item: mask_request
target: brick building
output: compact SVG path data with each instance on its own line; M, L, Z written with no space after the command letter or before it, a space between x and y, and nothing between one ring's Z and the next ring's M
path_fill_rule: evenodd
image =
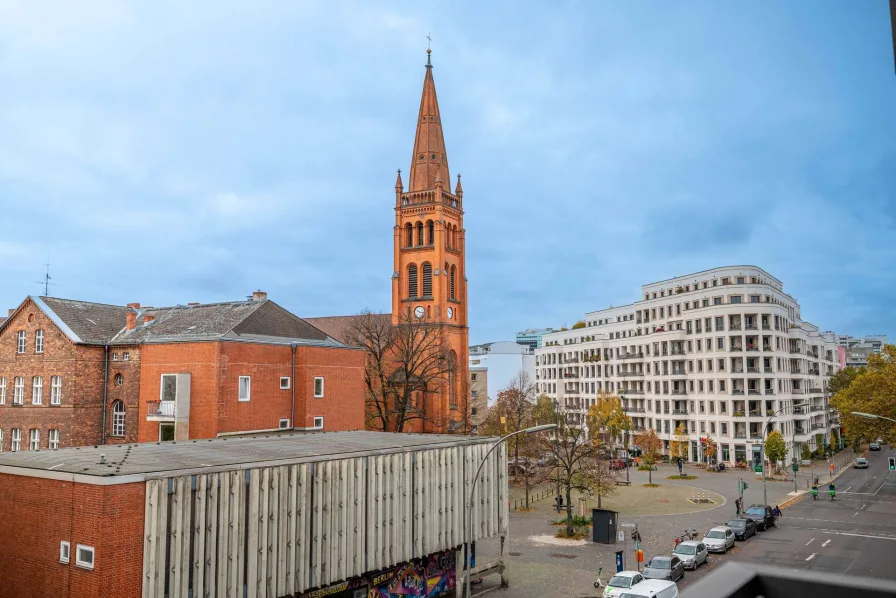
M161 308L107 305L46 297L29 297L0 324L0 450L9 451L178 439L211 438L224 434L273 429L348 430L363 428L364 353L348 347L256 292L251 300L211 304L192 304Z
M473 541L500 535L501 555L498 561L476 563L473 575L500 572L505 583L509 552L506 447L491 453L483 467L474 504L466 506L473 475L495 439L465 436L393 434L360 431L304 434L290 433L171 443L152 443L74 448L38 453L0 454L0 597L155 598L196 596L338 598L397 595L402 588L417 587L429 598L452 596L462 581L467 508L472 509Z

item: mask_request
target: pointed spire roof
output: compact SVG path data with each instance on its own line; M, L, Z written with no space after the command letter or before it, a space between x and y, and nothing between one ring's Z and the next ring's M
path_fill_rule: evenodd
M447 157L430 58L431 51L427 49L427 63L416 133L409 178L408 191L411 192L435 188L436 179L440 179L443 183L450 180Z
M457 175L457 182L455 190L455 195L459 197L463 196L463 190L461 182L461 175L459 172Z
M403 182L401 176L401 171L400 168L397 172L397 177L396 181L395 186L396 191L401 192L403 192L404 186L403 187Z

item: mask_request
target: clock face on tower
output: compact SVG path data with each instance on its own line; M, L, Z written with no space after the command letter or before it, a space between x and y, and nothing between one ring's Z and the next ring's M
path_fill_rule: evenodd
M452 319L453 317L453 309L452 307L448 307L447 310L447 315L448 319Z
M422 318L423 317L425 313L425 309L421 306L417 306L414 311L414 315L418 318Z

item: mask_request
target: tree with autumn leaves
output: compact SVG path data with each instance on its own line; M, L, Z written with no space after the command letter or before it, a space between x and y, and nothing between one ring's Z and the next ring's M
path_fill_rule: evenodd
M896 440L896 424L880 419L868 419L853 415L856 411L896 419L896 345L887 344L882 347L880 354L870 354L867 359L867 368L846 368L833 376L828 385L833 394L830 405L839 411L844 431L855 447L863 440L872 440L878 437L884 437L891 441Z
M629 433L633 427L631 418L624 411L621 400L618 396L608 394L602 392L586 414L586 423L592 438L614 450L623 433Z
M649 482L652 486L652 472L657 461L662 451L663 446L663 442L656 433L654 429L652 428L636 435L634 441L641 452L641 459L648 468L649 474Z

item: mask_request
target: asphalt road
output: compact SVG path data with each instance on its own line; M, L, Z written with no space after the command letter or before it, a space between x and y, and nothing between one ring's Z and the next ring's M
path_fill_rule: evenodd
M821 486L817 501L808 494L785 510L777 528L741 544L735 560L789 567L795 570L820 571L896 580L896 569L893 565L893 556L896 552L896 472L889 471L887 457L896 455L889 445L885 445L882 451L868 452L869 469L846 470L835 482L837 490L836 499L832 502L826 493L827 485ZM825 483L825 476L821 476L821 483Z

